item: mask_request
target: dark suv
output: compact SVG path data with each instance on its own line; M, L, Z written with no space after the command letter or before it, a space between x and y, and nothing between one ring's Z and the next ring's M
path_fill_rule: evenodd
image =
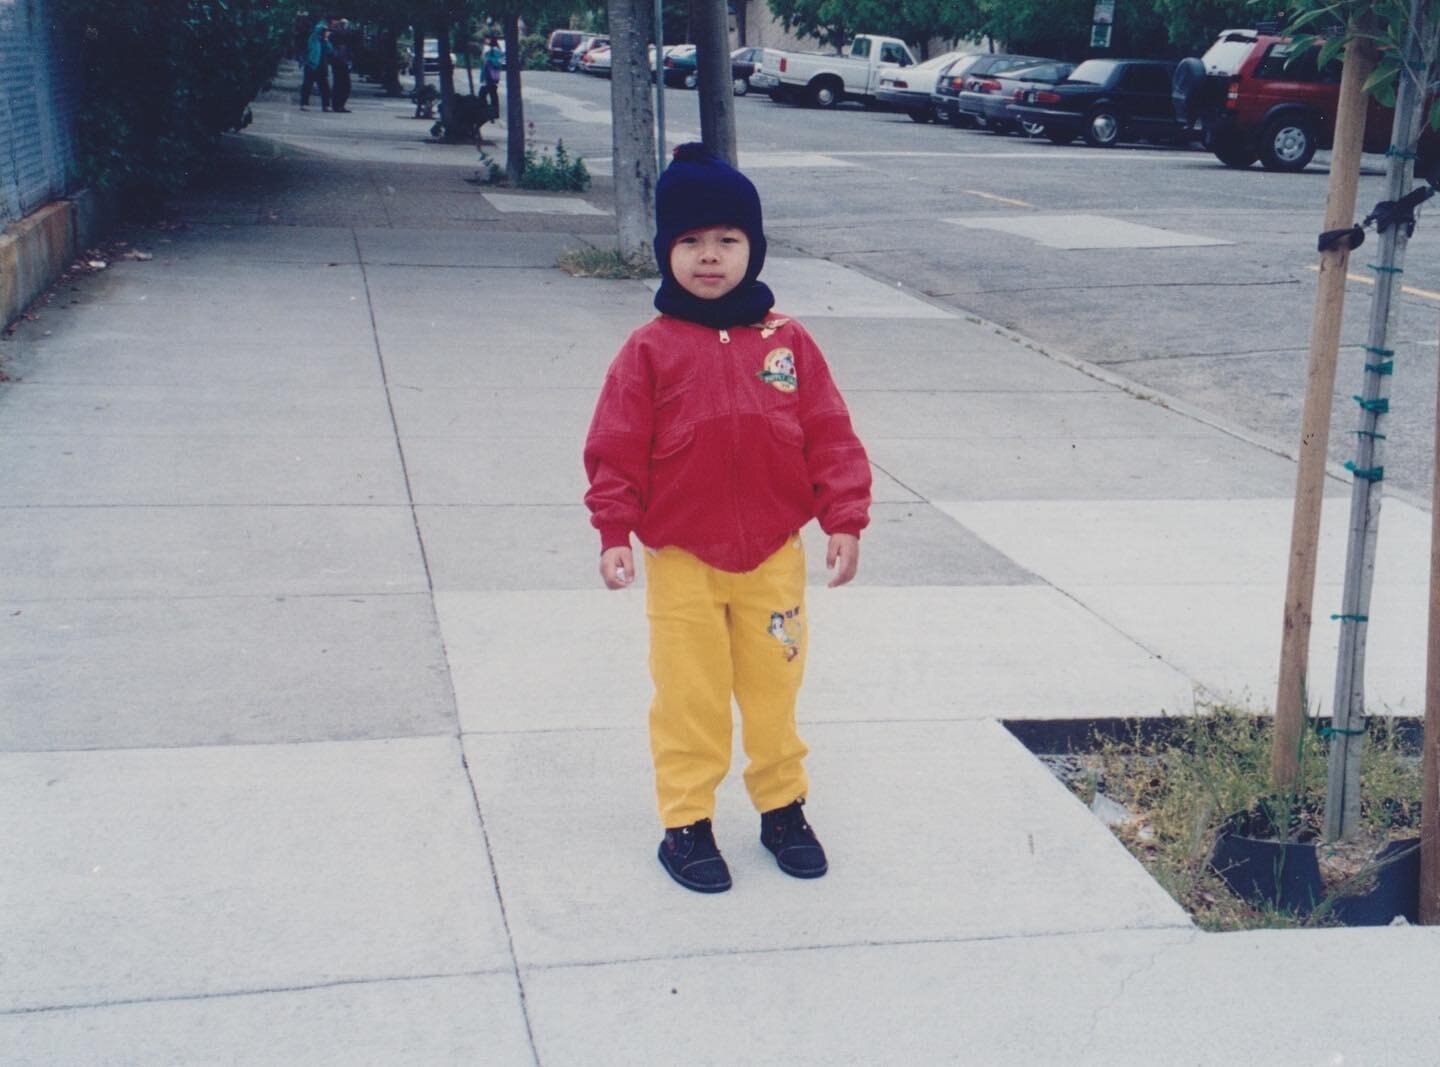
M564 29L552 31L547 42L548 63L552 68L564 70L571 69L571 54L584 37L591 36L581 31Z
M1080 64L1063 80L1052 86L1025 89L1020 101L1007 107L1016 122L1042 126L1046 138L1057 144L1066 144L1081 136L1094 147L1111 147L1126 139L1181 140L1188 136L1172 110L1171 85L1175 63L1157 60L1129 59L1091 59Z
M1200 132L1205 146L1228 167L1246 168L1259 159L1267 170L1291 172L1304 170L1318 149L1332 146L1341 72L1338 59L1318 68L1319 43L1295 57L1290 39L1250 30L1226 30L1203 57L1185 59L1177 66L1172 86L1172 101L1176 116L1185 125ZM1365 126L1364 151L1383 152L1388 147L1394 112L1370 97ZM1427 128L1422 133L1417 174L1430 174L1440 156L1440 137Z

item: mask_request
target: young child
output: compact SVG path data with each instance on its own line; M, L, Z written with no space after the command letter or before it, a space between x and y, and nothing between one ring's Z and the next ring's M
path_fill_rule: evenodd
M636 575L629 535L644 544L654 697L650 712L650 737L663 835L658 859L676 882L699 892L727 891L732 881L713 834L714 792L730 768L733 694L740 708L748 794L761 816L761 840L787 874L810 879L827 873L826 855L802 811L808 786L803 760L808 751L796 729L795 704L806 660L805 561L798 530L815 516L829 537L830 587L846 584L857 572L860 532L868 524L871 478L867 457L817 344L797 322L772 313L773 295L758 279L767 251L759 197L751 181L697 143L681 146L656 186L657 230L654 247L663 278L654 302L661 315L632 333L609 368L583 452L590 486L585 499L601 541L600 573L608 589L628 587Z

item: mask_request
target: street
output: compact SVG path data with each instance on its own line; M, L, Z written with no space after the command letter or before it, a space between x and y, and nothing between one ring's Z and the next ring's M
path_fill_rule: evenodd
M1292 451L1297 445L1315 287L1315 236L1321 228L1327 185L1326 152L1300 175L1226 169L1207 152L1146 145L1100 150L916 123L904 115L845 105L829 112L775 104L759 93L735 100L741 163L761 188L772 247L791 248L846 264L1022 334L1048 351L1080 358ZM1397 351L1385 464L1388 486L1428 500L1433 446L1440 238L1423 217L1408 253L1399 323L1389 346ZM562 138L602 175L609 170L609 82L580 74L526 72L526 113L542 148ZM1353 256L1331 434L1331 459L1351 458L1358 412L1350 397L1360 390L1371 286L1365 265L1376 244L1374 231ZM670 144L698 134L697 94L672 88L665 95ZM1358 222L1381 196L1383 158L1367 155L1356 208Z

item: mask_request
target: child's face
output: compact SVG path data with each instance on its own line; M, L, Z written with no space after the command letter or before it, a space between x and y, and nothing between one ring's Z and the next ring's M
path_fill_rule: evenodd
M685 232L675 240L670 253L670 269L679 285L690 294L701 299L719 299L735 289L744 278L749 264L750 244L745 231L730 226L718 225Z

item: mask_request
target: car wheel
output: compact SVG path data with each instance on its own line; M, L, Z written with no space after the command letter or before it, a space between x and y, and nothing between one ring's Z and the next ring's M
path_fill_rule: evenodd
M998 135L1009 135L1014 133L1018 130L1015 124L1007 121L1003 121L989 120L986 127L991 132Z
M1245 138L1237 133L1212 137L1209 146L1216 158L1226 166L1239 169L1247 168L1257 160L1258 154L1253 145Z
M843 88L838 79L827 77L822 77L815 80L809 87L809 103L814 107L827 109L832 108L839 102Z
M732 91L734 96L744 96L748 94L749 88L749 83L747 78L741 77L736 77L732 79Z
M1193 123L1198 115L1198 106L1201 88L1206 82L1206 71L1203 61L1193 57L1182 60L1178 63L1172 77L1172 105L1178 119L1187 126Z
M1120 141L1121 127L1121 117L1116 110L1108 106L1094 108L1087 117L1083 133L1084 140L1093 147L1109 148L1115 146Z
M932 115L928 105L922 110L912 110L907 112L912 121L923 124L931 121Z
M973 117L957 109L950 117L951 126L961 129L972 129L976 126Z
M1039 137L1045 134L1045 127L1043 123L1027 121L1020 121L1019 126L1021 131L1026 137L1035 138Z
M1258 141L1258 155L1263 167L1268 170L1286 172L1297 172L1304 169L1313 157L1317 147L1314 123L1305 115L1287 114L1275 117L1264 125Z
M682 81L683 87L688 90L694 90L698 84L698 71L689 71L684 74Z
M1074 140L1077 134L1068 131L1050 130L1046 130L1044 136L1053 144L1060 146L1070 145Z

